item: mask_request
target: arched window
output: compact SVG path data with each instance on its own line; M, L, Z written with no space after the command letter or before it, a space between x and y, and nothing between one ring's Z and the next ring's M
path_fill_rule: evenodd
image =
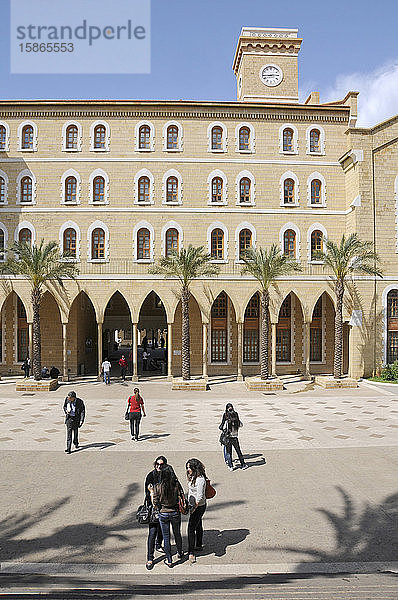
M178 149L178 127L175 125L170 125L167 129L167 149Z
M177 177L173 176L167 178L166 185L166 202L169 202L174 203L178 202L178 181Z
M241 150L245 151L250 149L250 129L245 126L240 128L239 133L239 150Z
M215 260L223 260L224 256L224 233L221 229L217 228L212 231L211 236L211 258Z
M102 176L98 176L94 178L93 183L93 202L95 202L99 203L104 202L105 198L105 181L103 177Z
M139 149L150 149L150 141L151 133L149 125L142 125L139 129L139 143L138 145Z
M0 203L5 203L6 201L6 183L4 178L2 177L0 177Z
M145 228L141 228L137 233L137 260L144 259L150 259L150 234L149 230Z
M249 203L250 201L251 182L249 178L245 177L244 177L240 180L239 185L239 199L240 203Z
M100 124L95 127L94 132L94 148L97 149L106 149L106 129L105 125Z
M25 125L22 130L22 136L21 145L22 149L33 149L34 147L34 133L33 126L31 125Z
M178 248L179 236L178 230L174 228L171 228L167 230L166 235L166 239L165 252L166 258L172 252L178 252Z
M259 358L259 295L257 292L251 299L248 304L245 311L244 320L243 349L243 362L258 362Z
M225 292L221 292L214 302L211 311L211 362L227 362L227 334L228 300Z
M322 348L323 344L322 337L322 297L320 297L316 303L313 311L312 318L310 326L310 362L322 362Z
M283 151L286 152L293 152L294 148L294 134L293 129L289 128L285 128L283 131Z
M5 256L5 235L3 229L0 229L0 260L4 260Z
M105 259L105 231L101 228L95 228L92 233L92 259Z
M65 145L66 149L78 149L78 127L75 125L69 125L66 130L66 143Z
M295 258L296 252L296 234L294 230L290 229L289 229L284 232L284 254L290 258Z
M22 228L19 232L19 234L18 239L20 243L24 243L28 245L31 245L32 241L32 234L29 228Z
M77 181L75 177L74 176L70 176L65 179L65 202L67 202L76 203L77 199Z
M276 357L278 362L291 362L291 295L289 294L283 302L280 310L278 323L277 325L276 348Z
M7 148L7 131L5 127L6 126L0 125L0 150L6 150Z
M284 182L284 203L286 204L290 204L295 202L294 191L295 193L295 183L293 179L289 178L286 178Z
M319 260L319 259L316 254L323 251L323 234L320 230L316 230L312 232L311 237L311 260Z
M320 143L321 139L321 135L319 130L317 129L312 129L310 132L310 137L309 135L310 143L310 152L313 153L317 153L321 152L321 145Z
M27 203L32 202L32 181L31 177L27 176L21 179L20 186L20 194L21 202L23 203Z
M17 303L17 362L23 362L28 355L29 341L29 327L27 321L27 317L25 308L22 302L18 296Z
M387 340L387 364L391 364L398 359L398 290L394 289L389 292L387 298L387 327L388 331Z
M223 200L223 181L221 177L214 177L212 180L212 202L222 202Z
M148 177L144 176L139 178L138 183L138 202L143 202L141 203L149 202L150 198L150 181Z
M239 259L242 259L246 250L252 247L252 232L248 229L242 229L239 233Z
M320 180L318 179L313 179L311 182L311 204L318 204L322 203L322 184Z
M63 237L63 252L69 255L70 258L76 258L77 244L77 237L75 229L71 228L67 228L64 232Z
M223 132L221 127L219 126L215 126L212 128L211 135L211 146L212 150L222 150L223 148Z

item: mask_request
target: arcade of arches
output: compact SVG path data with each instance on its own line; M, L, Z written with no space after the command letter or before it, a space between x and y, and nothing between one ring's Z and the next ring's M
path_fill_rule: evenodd
M95 295L91 297L84 291L80 291L70 304L67 318L52 294L47 291L43 297L41 311L42 349L42 365L57 366L65 377L86 374L96 374L104 358L111 358L114 376L119 374L118 360L123 353L129 362L129 373L135 381L146 370L146 376L157 375L181 376L181 302L177 301L174 311L164 305L160 294L150 291L138 306L126 294L116 290L107 301L102 311L97 307ZM243 376L259 374L260 316L260 295L256 291L247 300L245 306L237 306L225 290L211 296L207 315L192 293L190 301L191 361L191 375L236 375L239 381ZM270 370L272 374L305 373L332 373L334 337L334 305L330 295L325 291L319 295L312 308L312 315L306 318L301 301L293 291L288 293L270 315ZM0 373L20 373L20 365L31 349L31 309L28 296L24 295L24 300L13 290L6 298L2 306L0 324ZM398 357L398 291L389 294L388 307L388 357ZM344 373L349 371L349 325L344 323ZM144 350L148 352L150 360L145 360Z

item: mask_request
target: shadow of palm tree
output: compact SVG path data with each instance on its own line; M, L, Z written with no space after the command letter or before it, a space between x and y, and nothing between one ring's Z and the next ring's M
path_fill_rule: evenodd
M251 531L245 529L241 529L227 530L220 530L216 529L212 530L205 530L204 535L204 549L200 552L200 556L213 554L217 557L225 556L228 546L239 544L244 541Z
M351 497L340 487L336 487L343 500L343 508L340 514L323 508L317 510L325 516L329 523L333 527L336 541L334 551L325 551L311 547L296 548L289 546L281 548L287 552L305 554L309 555L310 561L303 561L297 568L298 573L305 572L308 562L331 563L348 563L394 561L398 555L398 493L386 497L383 502L377 505L366 503L361 507L357 507Z

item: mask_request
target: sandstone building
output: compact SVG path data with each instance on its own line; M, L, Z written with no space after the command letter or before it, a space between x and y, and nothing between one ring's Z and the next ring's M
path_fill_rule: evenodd
M243 249L279 243L282 251L302 262L303 272L279 280L272 296L270 315L272 326L272 372L281 374L293 372L331 373L333 360L335 298L329 272L313 256L327 238L338 241L343 233L358 232L361 238L373 240L382 260L385 277L381 280L358 275L351 284L344 311L344 371L355 377L368 374L383 363L398 359L398 207L398 116L368 129L357 128L357 93L349 91L344 99L322 105L316 91L301 105L298 98L298 56L301 40L296 29L242 28L233 64L237 85L237 102L79 100L31 101L0 101L0 259L14 240L57 240L63 249L73 252L80 271L77 281L66 281L64 290L51 289L45 293L42 306L43 364L58 366L64 374L95 373L104 356L114 351L115 334L132 345L132 372L135 379L141 370L140 331L164 331L168 375L181 373L181 309L176 282L149 274L148 269L158 257L188 244L205 246L221 269L218 278L194 281L190 306L192 374L249 376L259 372L259 314L258 287L252 277L241 275ZM20 366L30 346L32 315L29 286L24 280L2 278L0 293L0 374L21 373Z

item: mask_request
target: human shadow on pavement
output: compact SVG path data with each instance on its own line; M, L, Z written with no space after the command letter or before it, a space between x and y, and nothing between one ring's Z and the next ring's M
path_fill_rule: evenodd
M72 451L74 452L78 452L91 448L99 448L100 450L117 445L113 442L97 442L95 443L85 444L81 445L76 449Z
M164 433L166 434L144 434L139 436L139 441L143 441L151 439L158 439L166 437L168 437L171 435L168 433Z
M309 563L344 563L345 567L351 563L390 561L396 561L398 554L398 493L388 496L379 504L364 503L362 507L358 507L351 496L341 487L337 485L336 489L343 499L343 507L340 514L324 508L316 509L320 514L324 515L334 530L335 540L335 548L331 551L327 551L313 547L294 547L290 546L280 547L266 547L265 550L277 549L291 553L307 554L309 561L302 561L296 569L298 573L308 573Z
M225 556L227 547L242 543L250 533L250 529L241 529L222 530L214 529L205 529L204 534L204 549L198 552L199 556L209 555L213 554L217 557Z

